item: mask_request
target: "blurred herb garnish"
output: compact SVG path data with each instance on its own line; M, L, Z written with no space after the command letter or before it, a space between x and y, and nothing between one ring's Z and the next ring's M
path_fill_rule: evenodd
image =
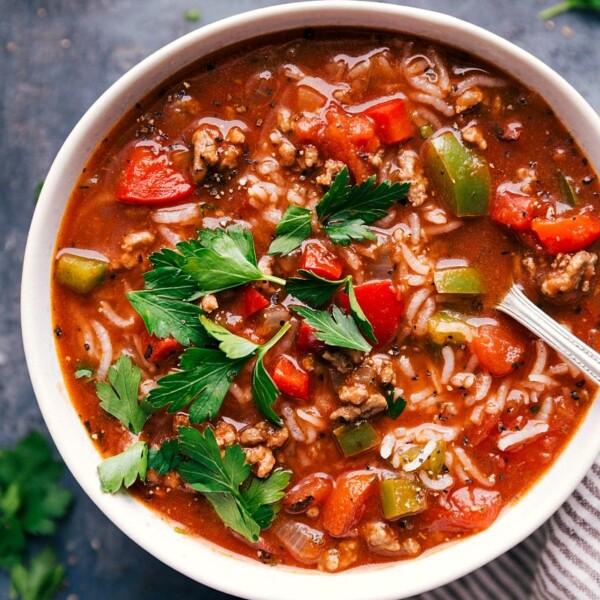
M539 17L543 20L550 19L558 15L571 10L593 10L600 11L600 0L565 0L539 13Z
M186 21L191 22L197 22L200 20L201 16L200 11L196 8L192 9L188 9L184 14Z
M33 432L21 439L13 449L0 449L0 568L10 574L10 597L25 600L49 600L62 585L64 578L64 567L57 562L54 552L49 547L31 556L28 550L28 544L33 537L48 536L55 533L57 520L64 517L72 501L71 493L57 484L63 469L62 463L53 459L51 448L41 434Z

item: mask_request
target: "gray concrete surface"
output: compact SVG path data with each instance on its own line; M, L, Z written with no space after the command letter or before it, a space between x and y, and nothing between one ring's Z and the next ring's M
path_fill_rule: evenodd
M22 260L28 227L33 212L35 186L42 181L64 138L94 100L125 71L155 50L192 29L229 15L277 3L271 0L226 0L220 3L203 0L0 0L0 433L0 446L10 445L30 429L46 431L31 388L23 356L19 319L19 292ZM63 480L76 496L75 506L53 542L68 570L68 584L58 597L62 600L131 599L149 600L195 598L222 600L229 597L196 584L155 560L129 540L104 517L79 488L67 473ZM519 0L414 0L403 4L431 9L453 15L485 27L536 55L564 76L600 112L600 16L589 12L572 13L556 18L553 24L543 24L536 14L553 1ZM187 22L183 14L190 9L200 9L201 19L198 23ZM8 598L8 580L0 573L0 599Z

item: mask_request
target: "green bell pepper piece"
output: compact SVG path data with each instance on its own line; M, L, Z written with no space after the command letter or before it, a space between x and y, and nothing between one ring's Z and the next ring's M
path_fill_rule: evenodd
M466 342L464 331L460 331L466 324L464 320L459 316L447 311L439 311L430 318L427 325L428 333L430 340L435 344L442 346L446 344L461 344ZM453 330L452 325L458 325Z
M424 162L426 173L434 189L439 195L448 208L457 216L479 216L487 213L490 200L491 179L487 162L474 150L463 145L455 133L451 131L446 131L440 135L430 138L423 144Z
M108 262L97 258L92 258L69 253L64 253L58 259L55 274L57 281L74 291L83 294L90 292L104 281L108 271Z
M436 271L434 274L434 284L437 292L443 294L455 294L474 295L484 293L484 285L481 277L478 271L472 267L457 267Z
M427 508L427 499L425 491L422 485L418 481L410 479L386 479L381 482L380 487L380 495L383 514L386 519L391 520L421 512Z
M377 432L369 422L365 421L359 421L352 424L343 425L335 429L333 432L337 442L341 450L345 456L352 456L369 450L379 444L380 438Z

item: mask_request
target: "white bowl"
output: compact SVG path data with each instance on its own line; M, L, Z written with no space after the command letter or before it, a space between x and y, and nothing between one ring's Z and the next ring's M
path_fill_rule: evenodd
M490 529L413 560L353 570L336 575L284 567L273 568L238 556L202 540L176 533L170 524L126 494L101 494L96 471L100 458L68 398L56 354L51 320L50 277L55 241L65 205L89 155L127 109L166 78L201 57L225 46L269 33L307 27L349 26L400 31L449 44L497 65L543 95L585 151L592 164L600 167L600 118L568 83L538 60L507 41L480 28L445 15L418 9L367 2L319 1L273 7L242 14L199 29L166 46L129 71L94 104L71 133L51 167L35 212L26 248L22 287L22 326L27 363L39 405L54 440L69 469L93 501L123 531L147 551L186 576L230 594L257 600L296 600L315 599L374 600L397 599L440 586L475 569L513 547L543 523L564 502L600 453L597 425L600 420L600 404L593 404L585 421L553 466L520 500L504 511Z

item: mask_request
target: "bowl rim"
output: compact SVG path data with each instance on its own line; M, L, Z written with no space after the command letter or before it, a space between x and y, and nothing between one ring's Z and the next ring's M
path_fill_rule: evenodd
M308 594L315 598L390 600L417 594L447 583L478 568L516 545L541 525L570 495L600 452L600 437L593 437L591 423L600 417L599 402L592 404L583 423L545 475L485 531L415 559L351 570L335 575L287 567L272 568L234 554L198 538L174 533L172 525L126 494L109 495L101 493L94 468L101 459L73 409L66 415L59 409L69 402L56 355L50 315L50 274L57 226L77 175L92 151L125 111L121 107L130 106L163 81L170 72L175 73L194 61L181 58L193 56L197 47L211 46L214 51L238 41L251 40L270 31L279 32L306 27L345 25L355 27L406 32L440 41L447 36L480 49L466 51L491 63L515 66L517 80L532 72L541 85L556 93L557 97L544 96L566 123L567 110L577 110L581 118L579 142L593 164L600 165L600 150L593 152L593 137L600 138L600 119L586 101L562 78L542 62L501 37L452 16L423 9L363 1L317 0L268 7L232 16L193 31L158 50L122 76L88 110L65 141L48 174L33 217L25 252L21 293L22 334L28 368L38 403L53 439L68 468L91 499L114 524L146 551L188 577L225 593L255 600L281 600L283 585L287 600L304 600ZM49 222L52 226L52 237L47 234Z

